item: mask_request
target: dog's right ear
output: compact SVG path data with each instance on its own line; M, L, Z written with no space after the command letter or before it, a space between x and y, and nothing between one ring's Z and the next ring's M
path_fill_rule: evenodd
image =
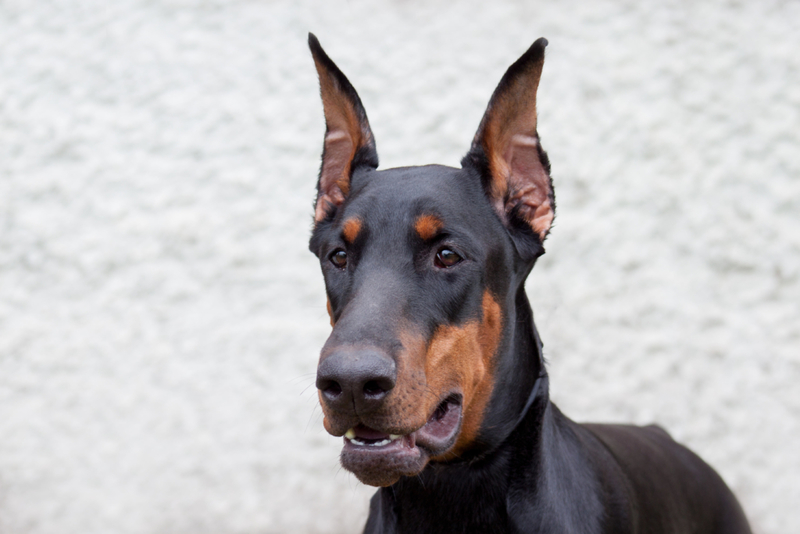
M326 130L321 169L317 187L318 193L315 209L315 224L327 218L343 203L349 192L352 172L359 166L378 167L378 158L374 140L364 108L356 91L345 76L323 50L316 36L309 33L308 41L318 74L326 124Z

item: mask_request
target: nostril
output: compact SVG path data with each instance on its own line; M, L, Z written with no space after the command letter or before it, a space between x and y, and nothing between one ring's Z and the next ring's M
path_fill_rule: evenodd
M376 396L385 393L385 389L381 388L377 381L372 380L365 383L363 389L365 395L370 396Z
M363 392L366 398L381 398L387 394L394 386L394 382L387 378L379 378L381 379L368 380L363 387Z
M334 399L338 397L342 392L342 388L340 384L333 380L329 380L322 384L319 388L326 397L330 399Z

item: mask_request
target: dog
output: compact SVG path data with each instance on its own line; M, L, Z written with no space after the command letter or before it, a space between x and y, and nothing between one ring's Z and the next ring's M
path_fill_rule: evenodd
M319 258L326 288L332 332L321 351L316 380L326 431L345 440L340 463L363 483L381 488L372 498L364 533L403 533L748 534L751 528L736 498L714 470L658 426L578 424L565 417L548 398L548 379L540 341L524 286L554 221L555 203L549 161L537 134L536 95L548 41L539 38L506 72L492 96L460 169L437 165L378 170L376 144L361 100L349 81L309 33L309 45L319 77L326 129L309 249Z

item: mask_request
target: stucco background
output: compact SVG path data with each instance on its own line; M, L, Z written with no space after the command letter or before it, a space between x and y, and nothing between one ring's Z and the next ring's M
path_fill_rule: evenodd
M316 357L329 329L319 267L306 246L324 128L315 71L304 41L312 30L360 92L374 129L383 167L434 162L457 165L504 70L540 35L550 40L539 97L539 132L552 160L558 208L556 225L528 287L545 344L555 402L575 420L659 422L715 466L738 494L757 532L767 534L800 533L800 63L800 2L444 1L58 1L3 0L0 4L0 533L339 533L360 531L370 492L337 466L340 441L324 434L313 384Z

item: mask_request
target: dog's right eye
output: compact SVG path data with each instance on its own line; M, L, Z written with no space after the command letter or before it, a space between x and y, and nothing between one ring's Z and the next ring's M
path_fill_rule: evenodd
M347 254L343 249L338 249L331 254L330 259L331 263L338 268L342 269L346 266L347 262Z

